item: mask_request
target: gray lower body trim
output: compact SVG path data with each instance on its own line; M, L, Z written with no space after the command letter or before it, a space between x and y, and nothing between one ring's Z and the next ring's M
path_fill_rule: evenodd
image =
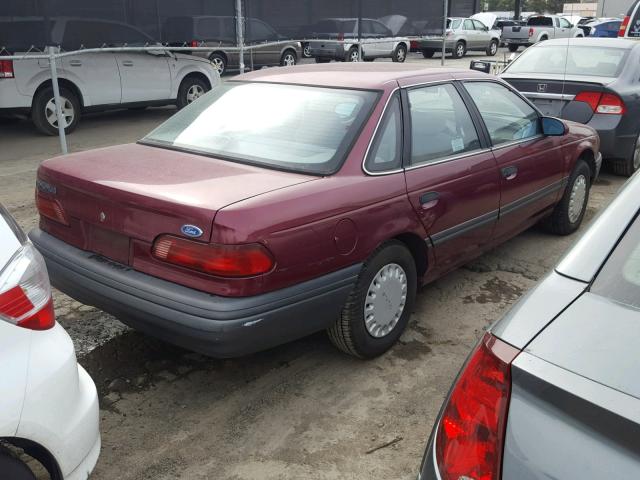
M71 246L38 229L33 229L28 236L44 256L53 286L83 303L95 306L117 317L127 325L168 342L215 357L234 357L269 348L325 329L338 319L343 306L357 279L361 263L281 290L250 297L235 298L218 296L195 290L136 271L129 267Z
M549 185L515 201L500 207L500 217L514 212L521 208L525 207L553 193L566 187L568 181L568 177L566 177L561 180Z

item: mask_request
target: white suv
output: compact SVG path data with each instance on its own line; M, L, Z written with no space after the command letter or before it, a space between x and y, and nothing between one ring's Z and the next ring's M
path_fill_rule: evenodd
M50 478L64 480L86 480L96 463L100 452L99 416L98 401L95 385L85 370L77 364L73 344L65 330L55 320L50 287L44 259L0 204L0 363L3 367L0 383L0 478L15 480L36 480L33 472L16 453L15 446L37 460L48 470Z
M220 83L219 74L209 60L195 56L172 53L168 51L142 52L107 52L79 54L60 58L57 63L63 113L67 132L71 132L77 125L83 112L122 108L137 108L174 104L181 108ZM59 132L48 60L3 60L0 55L0 113L17 113L30 115L36 127L44 133L54 135ZM105 45L126 44L130 46L154 45L154 41L144 33L129 25L101 20L66 18L52 19L51 42L67 50ZM26 19L0 22L0 46L16 54L27 45L37 45L46 40L30 38L34 32L44 31L44 20Z

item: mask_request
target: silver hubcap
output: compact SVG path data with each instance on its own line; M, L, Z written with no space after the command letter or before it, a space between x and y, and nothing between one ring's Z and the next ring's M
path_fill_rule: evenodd
M495 54L497 51L497 45L496 43L492 43L491 45L491 49L490 50L492 54Z
M461 57L464 53L464 47L463 45L459 45L457 48L457 56Z
M350 56L350 61L353 62L358 62L359 60L359 55L357 51L353 51Z
M304 49L304 53L306 57L310 57L311 55L310 51L310 47L309 46L305 46Z
M283 62L285 66L294 66L296 63L294 56L292 54L289 54L285 55Z
M220 58L214 58L212 61L213 64L219 74L222 74L224 72L225 66L224 61Z
M634 153L633 161L633 165L634 171L638 170L640 167L640 137L639 137L636 142L636 147Z
M586 197L587 187L587 181L584 175L579 175L576 179L572 187L569 204L569 219L571 223L575 223L579 218L584 207L584 202Z
M398 49L397 54L397 60L401 61L401 62L405 60L406 54L406 53L404 49Z
M200 97L205 93L204 89L199 85L193 85L188 89L187 94L187 104L191 103Z
M402 267L397 264L393 263L385 266L376 274L369 287L365 301L364 310L365 325L369 334L376 338L384 337L392 331L398 322L403 312L407 297L407 277Z
M75 111L72 103L65 97L60 97L62 108L62 114L64 122L63 128L67 128L74 120L75 116ZM58 121L55 102L53 98L45 105L45 115L48 122L52 127L58 128Z

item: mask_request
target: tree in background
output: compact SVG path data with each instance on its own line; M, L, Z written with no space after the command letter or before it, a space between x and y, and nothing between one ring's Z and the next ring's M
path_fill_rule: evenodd
M550 13L558 13L563 11L564 0L523 0L522 9L524 11L543 13L549 12ZM514 0L487 0L488 7L488 11L514 11Z

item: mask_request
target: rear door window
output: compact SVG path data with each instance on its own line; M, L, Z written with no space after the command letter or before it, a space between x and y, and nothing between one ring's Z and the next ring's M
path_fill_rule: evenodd
M602 268L592 285L591 292L632 307L640 309L640 219L637 218L624 236Z
M474 30L474 28L473 21L468 19L464 21L463 28L465 30Z
M440 85L411 89L408 93L411 123L411 165L430 163L448 157L460 155L480 148L480 141L471 117L462 99L454 86L450 84Z

